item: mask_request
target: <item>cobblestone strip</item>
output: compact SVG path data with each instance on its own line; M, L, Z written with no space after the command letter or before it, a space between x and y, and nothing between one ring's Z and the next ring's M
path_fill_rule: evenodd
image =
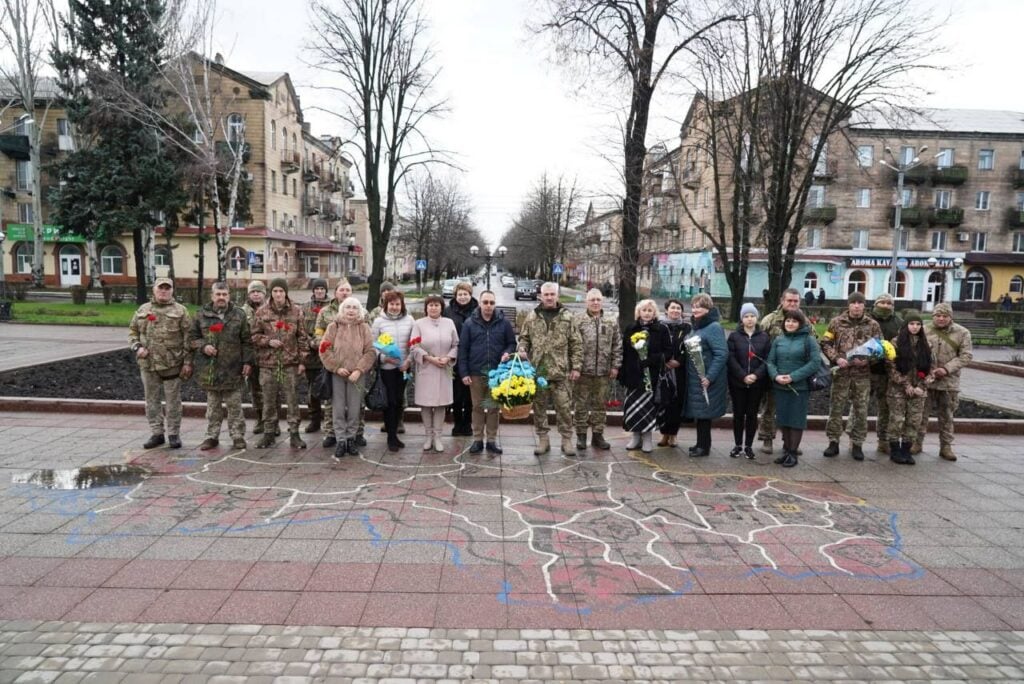
M0 621L0 682L131 682L148 683L197 682L253 684L269 683L348 682L434 683L470 680L492 682L564 681L568 682L718 680L735 681L834 681L839 680L917 682L957 680L1004 682L1024 682L1024 632L858 631L791 630L787 631L736 630L730 631L510 629L341 628L203 624L111 624L64 622Z

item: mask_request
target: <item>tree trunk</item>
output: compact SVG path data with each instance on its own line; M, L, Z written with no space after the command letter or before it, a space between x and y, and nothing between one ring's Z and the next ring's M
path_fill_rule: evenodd
M99 263L97 245L95 239L89 238L86 243L86 250L89 267L88 277L86 285L86 289L91 289L95 284L98 276L101 272L100 261Z
M41 288L45 287L44 248L44 243L42 213L42 193L39 143L41 137L40 133L42 122L30 123L31 129L30 163L32 168L31 186L33 190L32 199L34 242L34 249L32 265L32 276L34 287ZM59 275L57 280L59 284Z
M145 237L143 233L144 228L137 227L132 230L133 246L133 251L135 266L136 290L136 303L140 305L149 300L149 294L146 281L146 274L144 248L145 248Z

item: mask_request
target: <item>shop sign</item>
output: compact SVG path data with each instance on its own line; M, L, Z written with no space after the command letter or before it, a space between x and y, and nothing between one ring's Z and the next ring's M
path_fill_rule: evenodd
M44 242L85 243L86 241L84 237L76 235L61 235L59 226L43 224L42 229ZM34 230L32 225L28 224L11 223L7 225L7 234L6 239L12 242L19 241L30 241L34 240Z
M925 257L917 257L913 258L901 258L897 260L897 266L902 269L909 268L914 268L929 269L933 268L942 269L950 269L954 268L954 259L950 258L935 258L937 264L933 267L928 264L929 258ZM849 259L849 266L852 268L881 268L886 269L890 268L891 261L891 257L857 257Z

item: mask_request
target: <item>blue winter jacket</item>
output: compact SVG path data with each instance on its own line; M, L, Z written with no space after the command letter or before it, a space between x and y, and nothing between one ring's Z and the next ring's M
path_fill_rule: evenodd
M686 397L684 417L698 419L712 419L725 415L727 404L727 387L728 381L727 362L729 353L724 331L719 322L720 316L717 308L712 308L702 319L692 319L693 331L687 339L697 336L700 340L706 376L712 382L707 390L708 400L705 399L699 376L691 358L687 355Z
M465 322L460 335L457 367L459 377L486 375L488 371L495 369L500 364L502 354L514 352L517 344L515 334L511 324L506 320L500 310L495 310L490 322L483 320L481 311L478 307Z

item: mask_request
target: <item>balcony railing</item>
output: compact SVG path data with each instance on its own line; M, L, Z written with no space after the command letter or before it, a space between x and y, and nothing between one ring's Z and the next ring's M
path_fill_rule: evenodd
M1010 227L1017 228L1024 227L1024 210L1019 207L1011 207L1007 209L1007 220Z
M922 164L907 170L904 175L904 182L912 184L921 184L927 182L931 178L933 171L932 167ZM892 182L896 184L896 174L894 171Z
M312 183L321 179L320 167L318 165L306 164L303 169L303 181L306 183Z
M827 159L818 164L814 171L813 177L818 180L826 180L826 181L835 179L838 174L838 160L834 159Z
M836 206L824 206L820 207L806 207L803 219L807 222L828 224L832 222L836 219Z
M20 160L28 160L30 157L30 148L28 135L5 134L0 136L0 151L11 159Z
M319 184L322 191L330 193L338 191L338 180L334 173L330 171L322 171L320 175L320 182Z
M322 218L327 221L337 221L341 216L341 211L340 207L337 203L326 201L322 201L319 205L319 211Z
M949 167L936 168L932 175L932 183L936 185L961 185L967 180L968 170L966 166L962 165L947 166Z
M928 223L932 225L944 225L955 226L960 225L963 221L963 210L958 207L954 207L946 209L934 208L928 209Z
M283 150L281 156L281 172L285 175L297 172L300 168L301 162L301 156L298 151L290 150Z
M350 180L342 189L342 196L347 199L354 197L354 185Z
M304 215L309 216L314 216L321 213L321 201L314 197L309 197L304 199L303 206Z
M900 219L902 225L909 226L919 226L924 220L924 213L920 207L902 207ZM892 224L895 219L895 212L896 208L892 207L889 212L889 223Z

